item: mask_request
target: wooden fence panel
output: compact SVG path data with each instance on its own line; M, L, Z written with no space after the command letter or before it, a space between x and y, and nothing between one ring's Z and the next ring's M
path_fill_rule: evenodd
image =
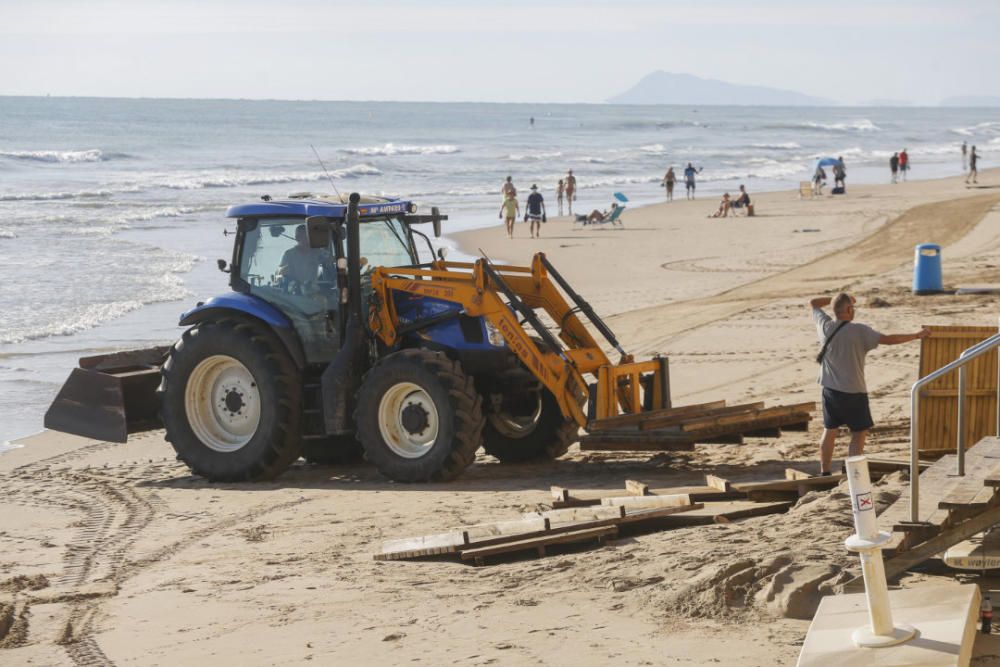
M957 370L929 384L921 393L918 429L921 453L939 454L955 450L957 442L957 414L958 372ZM996 349L966 365L966 448L971 447L984 437L996 435L997 395L997 353ZM931 336L921 341L920 378L957 359L964 350L998 333L997 327L943 326L931 326Z

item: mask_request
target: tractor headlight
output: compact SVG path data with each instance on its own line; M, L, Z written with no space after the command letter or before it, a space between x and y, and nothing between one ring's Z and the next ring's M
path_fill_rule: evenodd
M484 319L485 326L488 342L494 346L501 347L505 345L505 342L503 337L499 330L488 320Z

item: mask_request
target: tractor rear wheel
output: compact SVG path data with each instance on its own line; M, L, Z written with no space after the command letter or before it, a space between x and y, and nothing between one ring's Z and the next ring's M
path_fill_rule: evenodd
M530 404L515 413L508 407L504 407L505 397L499 397L487 414L483 437L485 451L505 463L516 463L534 460L554 459L565 454L570 446L578 440L579 428L575 421L565 419L556 400L547 389L537 389L530 399Z
M262 326L235 320L203 321L189 329L171 349L163 367L160 387L161 413L167 439L173 446L179 459L186 463L194 473L214 481L230 482L273 479L300 456L301 381L294 365L281 343Z
M383 358L366 374L359 392L355 419L366 459L377 467L382 474L396 481L409 482L445 481L455 478L472 462L481 443L483 423L480 395L476 392L472 378L464 373L460 363L439 352L422 349L406 349Z

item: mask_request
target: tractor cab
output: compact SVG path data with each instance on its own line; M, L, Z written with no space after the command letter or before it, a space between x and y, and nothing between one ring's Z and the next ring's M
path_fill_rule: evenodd
M237 231L230 273L230 286L235 292L255 297L272 306L289 320L298 336L306 364L326 364L339 352L344 333L347 293L346 205L331 197L303 194L292 198L230 207L226 216L237 219ZM413 235L425 236L410 227L416 207L409 202L368 197L359 207L362 295L365 310L371 290L368 274L375 266L412 267L420 263ZM199 308L212 307L210 302Z

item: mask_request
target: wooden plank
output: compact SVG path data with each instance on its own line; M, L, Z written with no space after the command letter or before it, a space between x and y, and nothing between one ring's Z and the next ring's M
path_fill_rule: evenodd
M580 451L690 451L694 449L695 443L695 438L688 437L678 438L653 438L643 441L608 439L602 435L584 436L580 441Z
M535 550L557 544L575 543L595 539L599 541L617 535L617 526L605 526L603 527L592 528L504 542L499 544L460 550L459 555L464 560L478 560L490 556L528 550Z
M713 438L721 435L745 432L745 431L770 427L783 427L787 424L792 423L808 422L811 418L808 413L795 413L788 415L780 415L767 418L755 418L749 421L739 422L700 428L695 430L683 431L684 435L688 436L700 443L707 443Z
M812 475L808 473L792 468L785 468L785 480L795 480L808 479L812 477Z
M689 496L685 494L675 494L677 495L655 496L630 496L610 497L602 498L601 503L604 506L624 506L628 509L668 507L687 505L692 504Z
M636 496L644 496L649 495L649 489L648 485L634 480L625 480L625 489L628 494Z
M497 537L543 532L550 529L548 520L541 517L530 517L512 520L473 525L433 534L384 541L382 545L381 553L374 555L375 560L397 560L453 553L463 547L475 542Z
M701 509L694 509L659 519L658 523L666 528L674 528L717 523L784 512L795 503L787 501L759 503L747 501L727 501L725 502L706 502Z
M771 480L752 482L732 482L732 489L747 493L755 491L793 491L797 492L800 485L804 485L813 489L830 488L838 485L846 476L842 474L833 474L828 476L816 477L810 477L803 479L793 479Z
M543 518L548 520L551 526L568 523L577 522L621 518L625 516L626 510L625 506L604 506L599 505L590 507L580 507L556 509L540 512L531 512L523 513L522 516L528 518Z
M910 462L907 460L873 457L868 459L868 463L870 472L878 471L883 472L894 472L898 470L910 471ZM926 461L920 461L918 464L920 470L924 470L930 467L933 463Z
M704 508L704 503L691 503L693 504L668 507L651 508L630 510L618 521L617 526L639 524L656 520L668 516L673 516L681 513L700 510Z
M590 432L608 430L614 430L627 427L636 427L638 423L649 419L694 413L704 410L716 409L725 406L725 399L709 402L661 409L637 413L624 414L593 421L586 428Z
M550 488L551 495L554 502L560 502L564 503L569 501L569 490L562 487L553 485Z
M764 407L764 402L749 403L727 406L723 406L687 413L674 415L651 417L638 423L639 430L650 430L677 425L686 420L696 418L705 418L730 414L743 413L755 409L760 409Z
M938 509L964 509L985 507L996 491L994 487L984 485L983 480L976 475L967 475L961 480L938 502ZM1000 475L1000 462L998 462L988 474L988 478Z
M757 419L766 419L774 417L781 417L794 414L815 412L815 402L806 402L798 404L778 406L767 408L753 409L730 415L702 418L694 418L681 421L678 425L685 431L693 431L715 426L722 426L734 424L750 424Z
M731 492L735 491L729 481L723 478L713 475L705 474L705 481L706 485L724 492Z

